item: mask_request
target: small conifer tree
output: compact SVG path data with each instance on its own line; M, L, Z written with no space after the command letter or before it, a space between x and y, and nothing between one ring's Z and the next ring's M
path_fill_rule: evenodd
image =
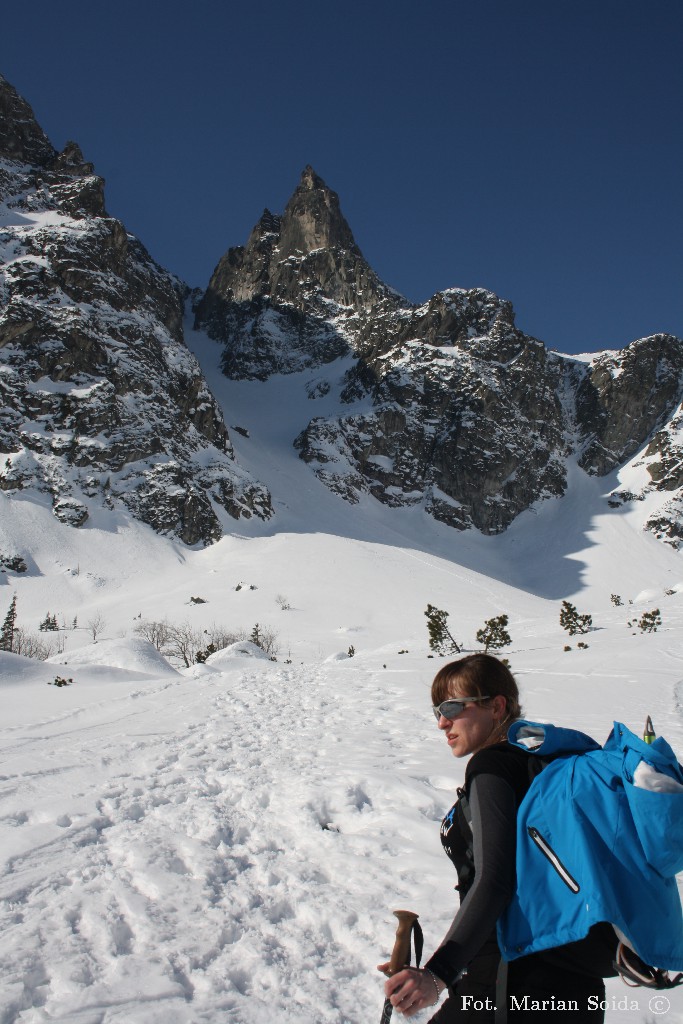
M14 651L14 637L17 613L16 609L17 603L16 593L13 598L3 624L0 634L0 650L10 652Z
M197 663L202 664L213 654L217 652L218 648L213 642L210 642L205 650L201 650L196 653L195 660Z
M623 602L620 595L613 593L610 598L613 605L618 606L622 606Z
M658 627L662 625L660 610L658 608L644 613L638 621L638 625L642 633L643 632L656 632Z
M435 652L440 654L461 653L461 646L451 634L447 625L448 613L428 603L425 615L428 621L429 647Z
M562 602L562 608L560 614L560 625L568 632L570 636L588 633L592 625L592 616L585 614L579 614L575 606L566 600Z
M488 653L490 648L496 649L500 649L508 645L512 642L511 637L507 630L509 619L507 613L490 619L485 622L484 627L477 631L476 636L477 642L484 645L485 653Z

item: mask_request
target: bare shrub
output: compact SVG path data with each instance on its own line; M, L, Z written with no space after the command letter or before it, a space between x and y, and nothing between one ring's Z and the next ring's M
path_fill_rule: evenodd
M170 657L178 658L188 668L195 663L197 653L206 646L206 634L186 621L180 624L168 624L168 635L162 653Z
M93 642L97 642L98 635L103 631L106 626L106 622L101 612L97 610L86 623L86 627L92 636Z
M252 640L267 654L273 658L279 651L279 634L270 627L255 626L251 632L243 628L231 629L216 623L203 630L186 621L176 624L165 620L161 621L142 620L135 626L134 632L154 645L164 656L179 662L187 668L198 662L204 661L206 657L235 643L246 640Z
M161 621L141 620L134 628L135 633L154 645L157 650L160 652L168 641L171 627L166 620Z
M60 653L64 649L60 645L59 641L52 638L47 639L31 633L23 627L19 626L14 629L14 653L30 658L34 658L43 661L55 654Z
M228 629L225 627L214 623L205 633L207 637L207 643L211 643L217 650L221 650L229 646L246 638L246 630L242 630Z

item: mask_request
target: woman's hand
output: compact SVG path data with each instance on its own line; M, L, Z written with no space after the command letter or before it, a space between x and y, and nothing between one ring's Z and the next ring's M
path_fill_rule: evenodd
M422 1009L436 1005L439 996L447 986L427 970L414 968L405 968L388 979L384 986L385 994L390 1000L394 1008L407 1017L411 1017ZM386 974L389 963L377 966L379 970Z

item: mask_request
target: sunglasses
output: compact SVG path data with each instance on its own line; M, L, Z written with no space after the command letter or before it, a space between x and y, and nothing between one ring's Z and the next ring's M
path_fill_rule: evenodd
M449 699L432 708L435 717L438 722L442 716L448 720L452 720L459 716L464 710L467 704L491 699L488 697L480 697L478 698L469 698Z

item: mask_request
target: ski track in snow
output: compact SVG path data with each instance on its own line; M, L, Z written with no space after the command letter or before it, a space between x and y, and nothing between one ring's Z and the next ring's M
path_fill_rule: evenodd
M284 671L269 665L244 673L237 689L223 675L201 676L163 689L159 730L109 743L69 720L56 723L53 763L35 766L33 752L44 748L44 729L14 729L1 766L2 824L13 827L18 840L2 877L2 956L22 955L0 982L2 1024L60 1020L83 1024L211 1021L242 1024L272 1020L277 1005L279 1021L361 1023L369 1005L381 1010L381 977L371 974L380 957L376 936L393 932L385 902L387 872L409 842L408 813L405 837L381 833L382 801L407 797L395 775L391 725L376 728L377 696L372 685L364 702L367 725L344 714L344 698L325 678L325 669ZM436 835L444 806L419 779L418 813ZM420 729L411 742L400 736L401 761L419 763L418 748L426 738ZM344 765L349 725L358 755L352 768ZM414 870L403 874L396 889L414 889ZM190 720L184 729L163 728L186 715ZM156 712L148 710L141 724L148 729ZM278 708L269 714L263 704L276 700Z

